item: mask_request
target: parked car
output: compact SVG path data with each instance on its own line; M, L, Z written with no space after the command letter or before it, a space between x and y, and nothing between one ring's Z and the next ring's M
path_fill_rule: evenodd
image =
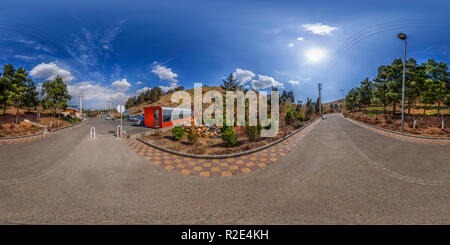
M105 118L105 120L111 120L111 116L109 115L108 114Z
M127 120L133 122L134 122L139 115L130 115Z
M136 116L134 120L133 120L131 125L138 126L144 126L144 116Z

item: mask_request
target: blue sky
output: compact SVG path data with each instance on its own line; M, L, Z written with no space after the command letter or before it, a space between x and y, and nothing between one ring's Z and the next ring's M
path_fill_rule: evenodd
M232 1L135 1L10 1L2 1L0 12L0 63L26 68L36 83L40 83L59 74L63 76L73 97L73 104L77 104L77 93L81 88L85 94L85 105L92 108L106 107L109 97L116 103L123 103L127 96L132 96L146 87L161 86L165 89L178 85L191 89L196 81L210 86L220 84L222 78L231 73L237 75L242 83L250 88L261 89L274 85L284 89L293 90L296 98L305 101L307 97L317 98L317 81L324 84L324 102L342 98L341 88L346 92L366 77L373 78L379 65L385 64L402 55L403 43L395 37L400 30L408 35L408 57L416 58L420 62L433 58L449 63L450 39L450 18L448 14L449 1Z

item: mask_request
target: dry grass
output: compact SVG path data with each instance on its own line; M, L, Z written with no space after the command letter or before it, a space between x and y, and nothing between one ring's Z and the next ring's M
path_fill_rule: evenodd
M37 111L32 111L28 112L27 110L19 109L19 123L15 124L16 117L15 114L15 108L10 108L6 110L6 115L0 115L0 137L6 137L21 136L30 135L42 132L43 128L33 125L24 121L26 118L32 122L36 122L37 118ZM59 127L63 127L69 125L70 123L55 118L51 118L51 115L49 111L41 113L41 118L39 124L48 126L48 129L55 129ZM52 127L49 126L52 125Z
M405 123L404 128L406 132L413 134L425 136L445 136L450 137L450 116L444 116L444 120L445 126L444 130L441 129L441 124L442 120L441 116L430 116L414 115L416 116L409 115L405 115ZM391 114L382 114L371 116L364 115L362 112L356 112L358 113L347 114L345 115L349 117L365 123L392 130L399 131L401 130L401 119L397 114L394 118ZM416 125L414 129L414 119L416 120Z

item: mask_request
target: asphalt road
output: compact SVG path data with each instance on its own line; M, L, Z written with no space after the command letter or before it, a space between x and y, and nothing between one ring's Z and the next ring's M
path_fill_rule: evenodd
M115 129L113 123L100 119L92 119L75 128L56 132L41 140L20 144L0 146L0 223L5 224L143 224L362 224L450 224L450 150L448 146L418 144L399 140L364 129L337 115L328 115L298 146L279 162L254 172L230 177L208 178L182 175L162 168L137 155L122 141L113 137L111 132ZM89 139L89 128L95 126L98 136L95 140Z

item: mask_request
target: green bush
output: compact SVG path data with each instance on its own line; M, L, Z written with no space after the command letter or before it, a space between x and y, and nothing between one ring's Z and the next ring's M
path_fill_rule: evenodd
M191 131L192 132L189 132L187 136L190 143L193 144L197 142L198 136L196 133Z
M302 122L297 122L294 126L295 129L299 129L299 128L303 127L304 123Z
M294 109L290 108L286 110L285 117L285 121L287 125L288 123L288 125L293 123L295 118L295 114L296 114Z
M301 112L297 112L296 115L296 119L302 121L307 121L307 119L306 115L304 111L299 111Z
M175 126L177 127L174 127L171 131L173 135L176 140L181 140L184 136L185 132L184 128L180 126Z
M261 124L257 124L257 126L250 126L246 125L245 129L245 133L250 141L254 141L258 139L260 135L261 129L262 131L262 126Z
M72 124L76 123L82 120L80 119L75 117L67 116L63 115L65 116L60 116L60 119L68 122Z
M220 130L222 134L227 130L228 130L229 127L231 130L231 126L227 126L226 120L224 120L223 123L223 125L221 129Z
M230 147L236 145L237 141L237 137L235 136L234 132L231 127L227 127L225 131L223 132L222 133L221 137L227 147Z

